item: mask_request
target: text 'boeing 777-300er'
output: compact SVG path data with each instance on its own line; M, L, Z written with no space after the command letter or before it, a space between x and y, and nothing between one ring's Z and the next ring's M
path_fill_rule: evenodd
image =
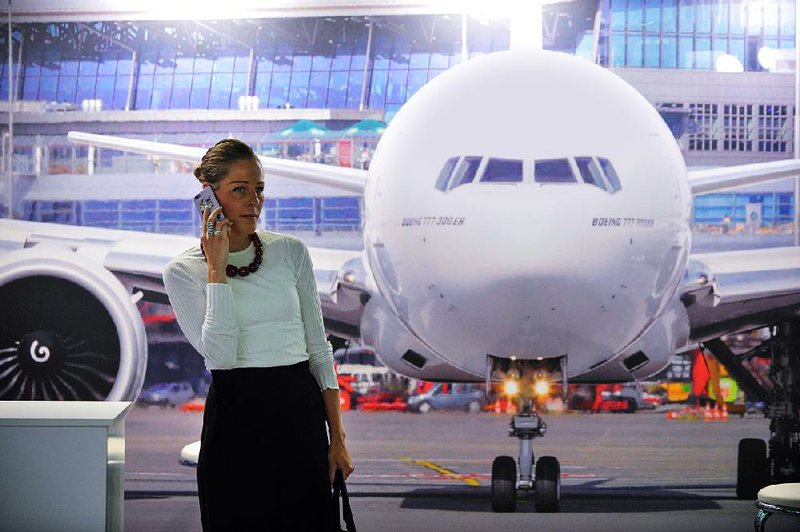
M559 462L551 456L535 461L531 442L547 428L531 405L536 381L615 382L643 379L663 369L674 354L702 344L714 353L752 393L769 402L773 422L769 455L761 440L744 440L739 453L750 466L739 470L739 494L750 497L769 480L798 479L800 464L800 248L780 248L690 255L692 194L800 174L800 161L790 160L688 172L675 139L652 105L616 75L583 59L555 52L515 50L482 56L443 73L417 92L395 116L380 142L368 171L262 158L264 172L364 193L363 251L311 250L328 333L372 346L387 366L407 376L434 381L515 381L521 406L509 430L520 439L519 460L498 456L493 466L492 501L495 511L514 510L516 489L534 490L538 510L559 508ZM193 238L6 220L0 222L0 399L133 399L141 389L146 357L145 331L133 301L163 294L162 271L169 259L197 243ZM768 326L773 334L760 349L772 354L773 387L763 389L719 339L722 335ZM205 149L72 132L71 141L197 163Z

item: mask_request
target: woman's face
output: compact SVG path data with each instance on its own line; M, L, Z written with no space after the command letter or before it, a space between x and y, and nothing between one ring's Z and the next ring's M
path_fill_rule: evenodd
M231 237L240 237L249 235L256 231L257 221L262 209L264 199L263 195L264 185L261 169L257 162L253 160L240 160L231 164L227 174L215 187L215 193L223 210L224 216L233 222L231 230Z

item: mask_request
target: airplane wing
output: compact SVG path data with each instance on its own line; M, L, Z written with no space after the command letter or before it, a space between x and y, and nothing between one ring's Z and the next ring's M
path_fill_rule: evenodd
M74 252L78 257L108 270L116 276L131 293L136 288L145 290L147 295L152 294L155 301L166 302L166 298L154 294L164 294L162 274L167 263L175 256L195 245L198 239L190 237L57 224L3 219L0 223L0 257L27 249L56 249Z
M325 185L363 194L367 175L365 170L259 156L263 168L266 174L317 184ZM180 145L72 131L67 134L72 143L88 145L188 162L197 164L206 152L205 148L184 146Z
M0 223L0 256L15 251L38 246L68 250L112 272L131 292L136 288L147 290L146 298L166 303L166 298L154 294L165 294L162 278L163 270L172 258L197 244L197 238L192 236L167 235L153 233L2 219ZM361 251L309 247L318 291L324 309L335 311L343 289L366 292L365 274L361 261ZM341 310L336 317L342 318Z
M698 170L692 170L688 171L689 183L692 194L702 194L727 189L738 186L752 184L784 178L800 177L800 159L787 159L762 163L758 163Z
M717 338L722 335L755 328L774 322L782 317L797 317L800 313L800 247L783 247L777 248L730 251L696 254L690 256L683 284L680 289L680 296L688 312L692 342L700 342Z
M694 254L690 257L680 295L689 315L691 339L696 342L717 338L722 335L753 328L775 321L776 317L800 314L800 247L777 248ZM800 176L800 158L776 161L689 171L689 184L693 194L700 194L773 180Z

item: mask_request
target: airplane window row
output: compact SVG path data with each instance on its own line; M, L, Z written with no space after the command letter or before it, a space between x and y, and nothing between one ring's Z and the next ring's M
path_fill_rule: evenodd
M451 190L459 186L475 182L488 183L522 183L526 174L523 160L476 156L456 156L448 159L444 164L436 181L435 188L444 192ZM582 156L556 159L537 160L533 162L533 183L582 183L595 186L610 193L615 192L621 188L619 177L612 164L607 158Z

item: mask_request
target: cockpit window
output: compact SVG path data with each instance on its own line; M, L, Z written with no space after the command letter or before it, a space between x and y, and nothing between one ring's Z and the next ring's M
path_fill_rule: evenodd
M435 188L436 188L442 191L446 191L450 178L455 167L458 161L459 157L452 157L445 162L441 170L436 182Z
M598 160L602 168L611 187L611 192L614 192L620 189L621 187L620 181L616 172L611 163L608 159L598 158Z
M591 157L576 157L575 160L581 176L585 183L594 185L606 191L606 185L599 167L592 159Z
M530 163L519 159L473 156L454 156L447 159L443 164L435 183L435 188L444 192L478 180L482 183L521 183L525 181L525 165ZM534 183L583 183L595 186L610 193L621 189L620 179L613 165L608 159L590 156L576 156L556 159L543 159L534 161Z
M545 183L573 183L577 181L574 175L567 159L551 159L549 160L539 160L535 162L535 171L534 176L536 182Z
M522 182L523 178L523 164L522 160L490 158L481 178L481 182Z
M471 183L474 179L483 157L473 156L466 156L461 162L457 169L450 187L451 189L464 184Z

